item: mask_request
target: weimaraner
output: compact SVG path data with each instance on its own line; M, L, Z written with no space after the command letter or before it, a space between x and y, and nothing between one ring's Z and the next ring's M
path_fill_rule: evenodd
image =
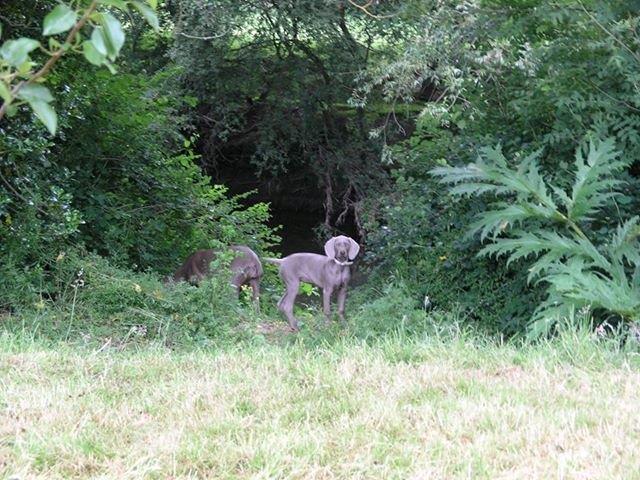
M285 293L278 303L278 308L286 317L290 327L295 331L299 330L298 322L293 313L293 309L300 282L312 283L321 288L323 293L323 310L327 323L330 319L331 307L331 295L337 290L338 313L343 323L345 321L344 314L347 286L350 279L350 266L357 255L360 248L357 242L349 237L341 235L330 239L324 245L326 256L312 253L298 253L290 255L282 259L266 258L267 262L279 264L279 273L286 286Z
M233 275L231 283L238 294L241 285L250 285L252 289L252 296L257 305L259 301L259 295L260 281L263 274L263 270L262 265L256 253L247 246L237 245L233 245L228 248L237 254L230 264L230 270ZM210 263L216 256L216 251L212 249L199 250L189 256L180 268L173 274L173 280L177 282L183 280L193 284L197 284L204 278L210 275Z

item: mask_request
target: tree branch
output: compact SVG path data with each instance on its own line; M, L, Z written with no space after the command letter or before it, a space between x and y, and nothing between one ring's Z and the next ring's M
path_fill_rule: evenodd
M636 52L634 51L614 34L610 31L585 7L580 0L578 3L586 15L604 32L612 39L623 48L628 51L635 60L640 63L640 58Z
M359 4L353 0L348 0L350 4L364 12L367 15L375 19L380 19L391 18L394 16L392 15L376 15L370 12L368 9L373 3L373 0L369 0L366 4L362 5Z
M206 36L197 36L188 34L181 32L178 33L178 35L185 37L190 39L203 40L205 41L218 39L223 37L228 34L228 30L218 35Z

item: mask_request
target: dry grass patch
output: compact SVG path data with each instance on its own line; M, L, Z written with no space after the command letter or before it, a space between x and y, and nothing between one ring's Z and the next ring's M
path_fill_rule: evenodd
M249 347L217 352L173 353L150 348L136 353L99 352L67 349L0 353L0 476L24 478L399 478L640 478L636 453L640 448L639 398L640 374L623 361L614 367L586 369L550 358L539 350L524 354L511 347L478 349L459 344L430 346L414 345L420 360L405 362L389 352L404 351L408 345L365 346L344 344L334 349L309 351L303 347Z

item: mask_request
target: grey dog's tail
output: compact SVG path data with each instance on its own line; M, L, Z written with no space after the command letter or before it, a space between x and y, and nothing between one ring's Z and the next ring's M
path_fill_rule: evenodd
M273 258L269 257L265 257L264 260L269 263L280 265L283 261L283 259Z

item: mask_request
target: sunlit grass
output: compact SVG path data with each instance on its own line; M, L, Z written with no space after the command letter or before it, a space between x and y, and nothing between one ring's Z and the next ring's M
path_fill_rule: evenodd
M93 350L60 346L54 349L6 335L0 341L0 477L30 478L448 478L634 478L640 474L637 452L640 447L640 420L638 416L640 383L637 358L578 334L535 346L504 345L454 332L413 340L399 336L367 344L351 339L308 345L303 338L286 346L245 344L214 351L171 351L151 345L135 351Z

